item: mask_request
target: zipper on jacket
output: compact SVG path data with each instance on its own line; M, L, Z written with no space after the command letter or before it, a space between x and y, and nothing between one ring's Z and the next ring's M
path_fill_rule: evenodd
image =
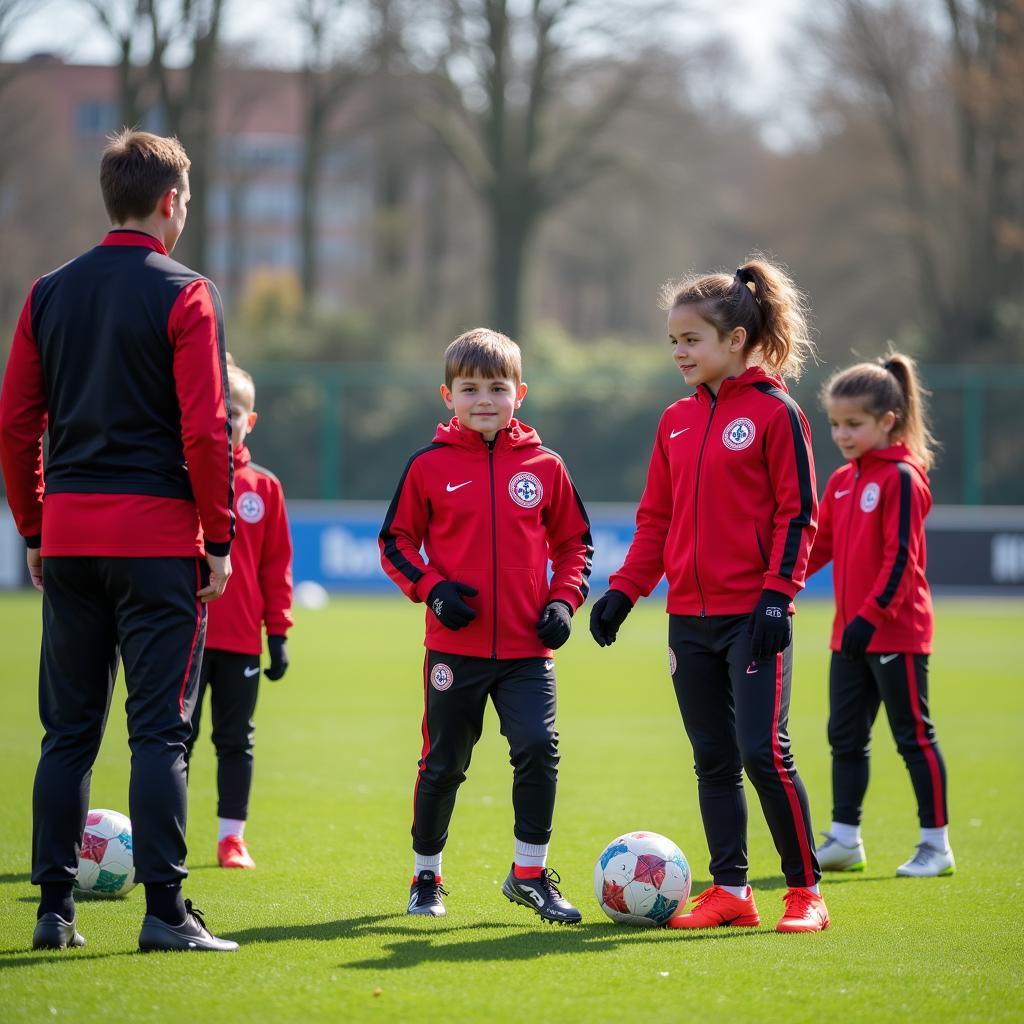
M706 427L699 450L697 468L695 476L694 497L693 532L693 569L700 602L700 617L706 617L705 599L699 578L697 561L698 529L698 507L700 476L703 456L717 402L717 396L712 393L710 401L710 409Z
M840 612L844 626L848 624L848 620L845 600L850 537L853 530L853 524L854 506L859 500L857 492L861 473L860 459L856 459L854 485L851 491L851 511L847 518L847 527L845 532L843 560L842 586L836 588L839 596Z
M496 500L494 466L494 454L496 439L484 442L488 445L488 457L492 523L492 646L491 659L497 659L498 621L498 577Z

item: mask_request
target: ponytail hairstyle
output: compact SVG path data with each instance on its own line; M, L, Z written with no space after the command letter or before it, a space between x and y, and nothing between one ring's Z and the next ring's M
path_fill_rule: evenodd
M921 385L914 360L909 356L896 352L892 352L873 363L861 363L835 373L826 382L821 391L822 404L831 399L846 398L863 400L866 413L878 419L890 411L897 417L890 437L903 442L928 470L933 466L938 445L929 428L925 398L931 393Z
M745 329L747 336L743 351L746 360L777 374L798 378L806 360L815 358L815 346L810 334L806 299L783 269L756 255L749 259L732 275L725 273L694 275L663 285L660 306L669 311L683 305L696 305L701 317L711 323L721 336L740 326Z

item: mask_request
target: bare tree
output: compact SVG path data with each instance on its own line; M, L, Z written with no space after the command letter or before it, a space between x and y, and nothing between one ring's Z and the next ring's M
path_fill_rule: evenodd
M147 60L140 56L140 47L145 49L148 33L147 0L83 0L118 49L118 125L131 127L140 124L155 96L152 68Z

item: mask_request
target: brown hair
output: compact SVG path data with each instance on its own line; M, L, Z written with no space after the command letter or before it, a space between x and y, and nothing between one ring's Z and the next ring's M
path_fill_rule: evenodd
M226 357L228 382L232 406L247 406L250 412L255 408L255 386L252 376L236 364L231 354L227 352Z
M126 128L109 138L101 159L100 182L104 203L112 224L121 224L130 219L143 219L152 214L160 197L173 188L182 187L191 162L180 142L175 137L163 137L150 133Z
M914 360L909 356L896 352L892 352L873 363L860 363L835 373L826 382L822 389L821 398L823 405L831 399L846 398L863 400L865 411L877 420L890 411L895 414L896 420L891 435L893 439L902 441L929 470L933 464L938 444L929 429L925 399L930 394L920 383Z
M747 337L743 352L746 358L758 353L760 365L768 370L798 378L806 358L814 358L815 350L808 323L808 307L804 297L784 270L763 258L756 256L747 260L734 274L722 273L695 275L664 285L661 291L661 307L669 311L683 305L697 305L701 317L711 323L721 335L741 326L746 330Z
M522 382L522 358L519 346L506 335L488 328L474 328L455 339L445 350L445 385L450 389L456 377L474 377L505 378L514 380L517 385Z

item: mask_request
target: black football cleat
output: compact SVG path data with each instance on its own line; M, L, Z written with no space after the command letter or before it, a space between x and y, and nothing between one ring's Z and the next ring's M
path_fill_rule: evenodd
M560 878L556 872L545 869L538 878L523 879L515 877L514 864L502 886L502 892L511 902L519 904L533 910L546 922L556 922L560 924L575 924L581 922L581 913L564 898L554 883L560 883Z
M193 907L191 900L185 899L186 917L182 924L173 926L152 915L145 915L139 938L139 947L142 952L163 951L230 952L239 950L238 943L214 936L206 927L201 911Z
M430 870L425 870L420 872L413 882L410 888L410 895L407 913L411 915L430 916L437 917L446 915L446 908L442 897L448 894L441 884L440 877Z
M33 935L32 946L33 950L48 949L79 948L86 946L86 940L76 929L76 918L69 922L54 912L43 914L37 921Z

